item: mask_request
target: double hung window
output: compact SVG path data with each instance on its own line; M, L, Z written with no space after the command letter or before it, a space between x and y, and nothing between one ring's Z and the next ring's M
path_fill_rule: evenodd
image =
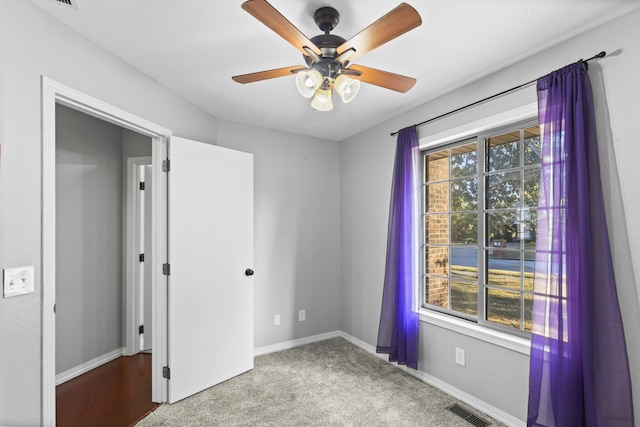
M524 334L531 330L537 209L541 159L539 130L535 121L487 132L477 137L426 150L422 152L423 190L423 207L422 222L424 226L422 253L422 306L431 309L497 328Z

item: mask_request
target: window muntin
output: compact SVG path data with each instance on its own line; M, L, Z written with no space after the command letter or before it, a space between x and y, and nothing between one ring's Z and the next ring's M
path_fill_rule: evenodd
M524 125L485 134L471 140L467 140L428 150L423 153L423 222L424 226L422 295L424 307L510 331L530 332L534 274L535 240L541 156L538 125Z

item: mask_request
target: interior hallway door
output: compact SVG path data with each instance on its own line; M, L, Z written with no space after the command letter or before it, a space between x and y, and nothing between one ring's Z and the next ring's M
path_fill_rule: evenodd
M168 174L169 271L168 290L168 361L170 372L168 391L169 402L173 403L253 368L253 279L249 270L253 267L253 155L181 138L172 137L169 146L170 170Z

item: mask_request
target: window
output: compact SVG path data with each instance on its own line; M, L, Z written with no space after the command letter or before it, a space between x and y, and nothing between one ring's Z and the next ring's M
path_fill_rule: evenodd
M539 129L534 122L488 132L478 137L427 150L422 153L423 170L423 216L424 232L423 249L422 306L494 327L510 331L531 332L537 205L541 163Z

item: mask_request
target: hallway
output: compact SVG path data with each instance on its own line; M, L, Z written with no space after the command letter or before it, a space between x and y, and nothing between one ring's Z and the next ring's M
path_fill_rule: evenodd
M132 426L150 412L156 409L159 405L151 401L151 354L140 353L130 357L121 357L62 384L56 387L56 415L58 427L100 426L119 427L127 427Z

